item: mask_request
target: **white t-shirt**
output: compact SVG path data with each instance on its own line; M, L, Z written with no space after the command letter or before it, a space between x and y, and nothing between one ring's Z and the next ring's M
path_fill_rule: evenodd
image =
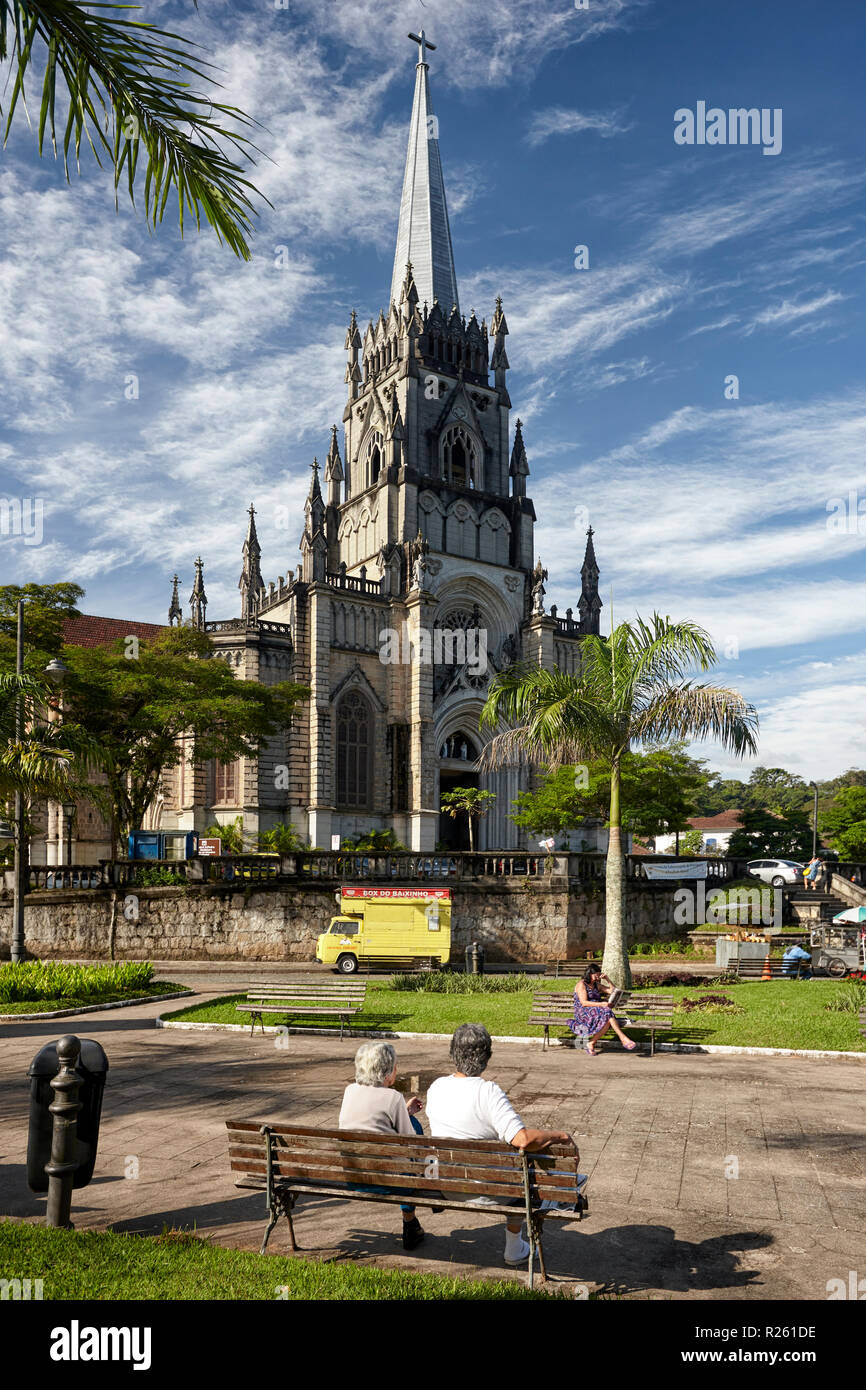
M500 1087L495 1083L479 1077L458 1077L450 1075L434 1081L427 1092L426 1111L432 1136L464 1139L499 1140L508 1144L525 1125Z

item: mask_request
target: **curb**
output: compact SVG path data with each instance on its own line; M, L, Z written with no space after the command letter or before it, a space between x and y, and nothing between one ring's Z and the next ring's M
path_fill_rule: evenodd
M122 1008L140 1004L158 1002L195 996L196 991L186 989L181 992L140 997L100 1004L96 1004L69 1009L35 1013L0 1014L0 1023L9 1023L21 1021L39 1021L45 1019L53 1019Z
M810 1059L833 1059L844 1058L866 1061L866 1052L807 1050L737 1046L731 1045L656 1043L655 1051L690 1054L749 1056L788 1056ZM396 1031L352 1029L351 1033L344 1032L343 1039L362 1038L450 1041L452 1034L437 1034ZM199 1031L223 1031L249 1033L245 1024L212 1023L187 1021L170 1021L158 1016L155 1022L157 1028ZM339 1028L313 1028L293 1025L283 1026L266 1025L264 1033L256 1036L275 1035L292 1035L341 1037ZM543 1045L543 1037L493 1035L491 1040L496 1043ZM566 1046L555 1038L550 1045L554 1047Z

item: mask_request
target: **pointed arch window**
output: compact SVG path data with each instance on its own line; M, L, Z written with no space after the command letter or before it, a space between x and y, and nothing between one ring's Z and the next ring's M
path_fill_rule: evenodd
M373 431L368 438L365 451L365 486L370 487L377 481L384 463L384 442L382 434L378 431Z
M373 724L370 707L366 699L357 691L350 691L339 701L336 718L336 802L338 807L346 809L370 809L372 775Z
M475 441L463 425L450 428L444 436L442 444L442 473L444 478L455 486L473 488L480 486L480 467L478 451Z

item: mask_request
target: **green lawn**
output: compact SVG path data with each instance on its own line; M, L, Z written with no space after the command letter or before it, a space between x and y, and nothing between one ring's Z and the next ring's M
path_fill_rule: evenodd
M100 994L98 998L69 996L0 1002L0 1015L25 1014L51 1012L58 1010L82 1008L93 1008L106 1003L134 1000L145 1000L150 997L180 992L186 988L184 985L165 981L154 981L149 984L132 990L110 991Z
M732 985L651 987L652 991L692 1000L708 993L724 994L743 1009L744 1013L692 1013L676 1008L670 1041L866 1052L866 1040L859 1035L857 1013L827 1012L823 1006L835 997L843 997L853 987L830 980L737 983ZM541 1030L528 1027L532 990L508 994L449 995L391 991L385 980L368 981L367 1004L354 1020L353 1027L424 1033L449 1033L463 1021L482 1022L492 1034L517 1036L540 1035ZM245 996L235 994L162 1015L171 1020L242 1023L245 1017L234 1008ZM567 990L570 982L538 978L537 990ZM628 1030L635 1039L645 1035L637 1028ZM280 1024L279 1015L269 1015L270 1024ZM862 989L862 1002L866 1005L866 989Z
M210 1244L190 1233L172 1232L153 1238L108 1232L74 1232L6 1221L0 1223L0 1268L7 1279L41 1279L43 1300L277 1300L507 1300L549 1299L551 1295L529 1291L522 1282L470 1280L378 1270L310 1260L235 1251Z

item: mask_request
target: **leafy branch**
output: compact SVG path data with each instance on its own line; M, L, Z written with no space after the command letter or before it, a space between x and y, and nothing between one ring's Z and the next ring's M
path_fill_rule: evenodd
M250 195L262 196L245 176L242 162L256 146L237 128L257 124L239 108L213 100L194 86L218 87L208 71L214 67L196 54L199 45L179 35L127 17L123 13L140 7L102 3L85 6L75 0L0 0L0 61L10 57L13 82L3 136L5 145L19 99L26 113L25 78L33 70L34 48L46 51L38 129L40 156L47 129L57 158L58 140L55 112L58 79L68 98L68 114L62 136L62 154L68 182L71 148L79 173L81 142L85 138L101 168L100 149L114 165L115 205L125 169L129 196L134 206L140 149L145 149L144 214L151 229L162 221L171 188L177 193L180 231L183 236L185 211L193 216L199 230L202 212L220 239L245 260L251 259L247 239L255 211Z

